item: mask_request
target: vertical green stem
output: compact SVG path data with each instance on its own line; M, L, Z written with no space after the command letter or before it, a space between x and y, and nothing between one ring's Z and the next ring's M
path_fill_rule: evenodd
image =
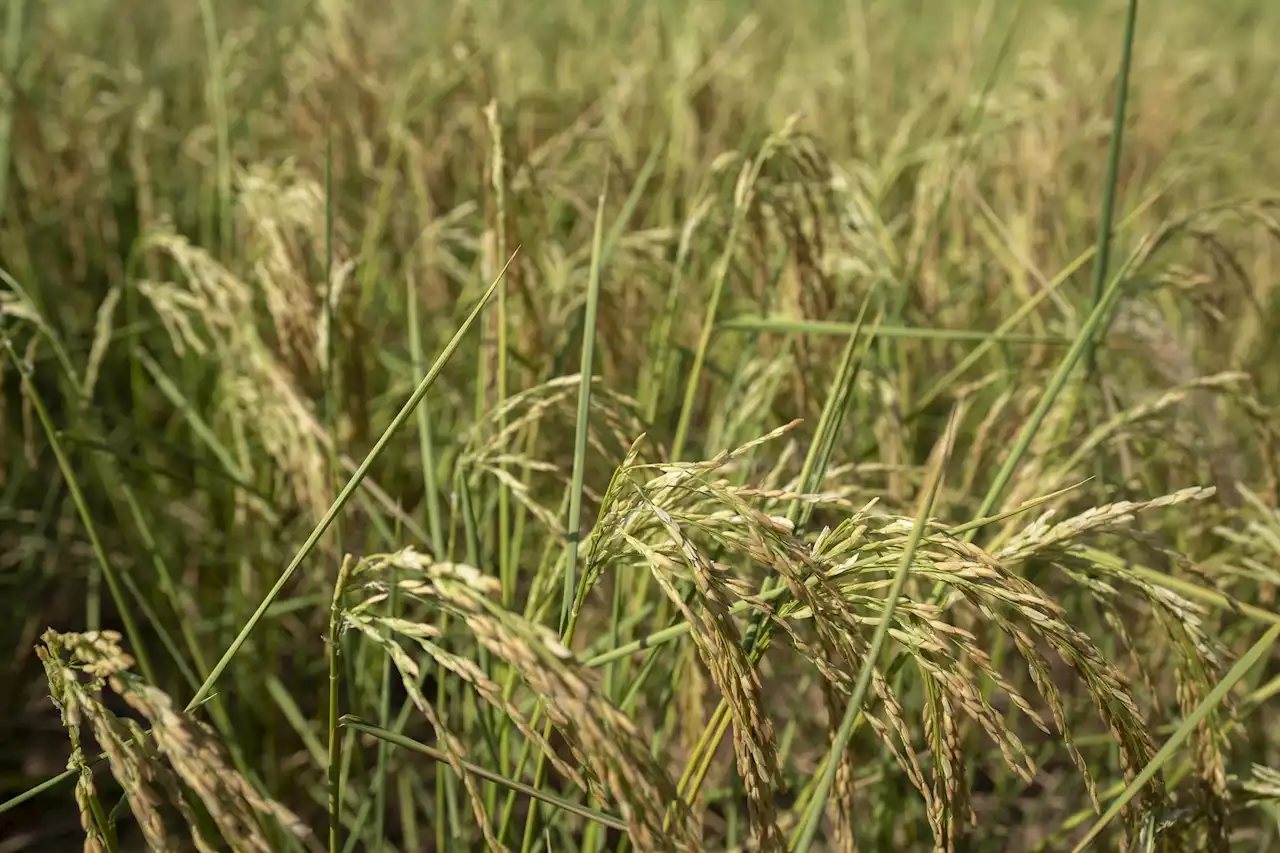
M0 216L3 216L7 198L7 184L11 146L13 119L17 106L17 73L21 56L22 37L24 29L25 0L9 0L5 25L4 52L2 56L4 87L0 94L5 99L0 105Z
M583 339L580 369L580 388L575 430L574 461L566 531L564 586L560 619L560 630L563 636L567 629L577 590L576 572L581 532L581 512L588 432L591 390L601 273L600 265L601 255L603 212L605 197L603 192L599 195L593 242L592 257L583 330Z
M1129 0L1124 35L1123 49L1116 93L1116 101L1109 144L1107 166L1096 242L1097 250L1092 271L1091 284L1092 305L1096 308L1103 299L1109 264L1116 192L1123 137L1138 4L1137 0ZM1096 372L1096 345L1100 335L1091 335L1086 354L1087 365L1091 376Z
M343 560L335 585L331 606L328 643L329 684L328 703L328 806L329 810L328 843L329 853L340 853L341 777L341 743L339 732L340 638L342 617L341 608L341 597L355 560L348 554Z
M506 207L505 162L501 123L496 102L489 102L486 113L493 141L491 178L496 210L495 236L497 257L506 257ZM498 487L498 558L503 604L509 608L514 600L516 582L514 557L511 553L510 493L507 487L500 481ZM495 403L499 410L499 419L496 429L501 433L506 427L506 418L502 411L507 397L508 377L508 313L507 286L505 280L497 292L496 320L497 332L496 394ZM500 463L499 468L505 470L505 465Z
M226 78L212 0L199 0L199 7L203 26L208 63L207 95L216 135L216 197L218 232L218 243L221 259L226 261L231 245L232 228L231 221L231 170L228 114L226 100Z

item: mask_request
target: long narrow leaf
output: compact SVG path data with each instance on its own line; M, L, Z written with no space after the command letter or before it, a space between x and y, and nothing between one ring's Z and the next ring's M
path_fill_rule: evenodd
M1072 853L1080 853L1089 846L1124 807L1176 753L1191 734L1220 703L1235 686L1272 649L1280 635L1280 624L1275 624L1249 649L1215 687L1210 691L1133 780L1098 819L1088 832L1074 848Z
M560 809L624 833L628 830L626 823L619 818L572 802L462 760L461 765L471 774ZM355 717L348 715L340 720L343 726L429 757L434 761L444 763L449 760L445 753L400 734L361 721Z

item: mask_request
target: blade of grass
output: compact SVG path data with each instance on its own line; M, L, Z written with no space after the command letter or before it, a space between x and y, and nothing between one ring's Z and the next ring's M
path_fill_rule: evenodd
M56 430L42 396L37 390L29 372L14 348L6 332L3 336L3 346L20 379L23 391L32 404L72 498L83 525L100 572L105 580L122 622L124 631L143 676L152 684L157 683L148 652L115 569L108 558L77 477Z
M581 524L583 485L585 471L595 344L602 272L603 223L606 192L602 190L598 198L584 320L578 405L575 426L574 460L569 495L564 556L564 577L559 624L560 636L567 641L573 632L575 603L578 597L577 561L581 538ZM528 853L536 836L538 809L533 808L528 816L522 841L522 852ZM535 763L534 786L542 785L546 773L545 754L540 752ZM550 722L544 725L544 735L550 735Z
M462 760L461 765L471 774L560 809L621 832L627 832L627 824L619 818L578 804L501 775L483 767ZM353 716L347 715L340 720L343 726L426 756L437 762L448 762L448 757L442 752L405 736L364 722Z
M192 690L196 688L199 682L171 633L164 624L132 577L128 573L120 575L120 580L143 615L156 632L157 637L170 658L177 667L182 678Z
M0 215L3 215L7 199L7 189L10 161L12 126L17 103L16 80L21 54L26 4L25 0L10 0L6 15L3 61L3 76L8 90L6 108L0 115Z
M605 195L603 190L598 199L597 212L593 238L593 249L588 284L581 359L579 396L575 427L574 458L566 532L564 583L560 617L560 631L562 636L567 629L577 590L576 572L581 533L581 511L589 422L589 415L601 276L601 256Z
M1116 191L1119 178L1119 165L1121 154L1137 15L1138 0L1128 0L1120 69L1117 82L1115 110L1112 123L1096 244L1097 248L1091 279L1092 304L1095 308L1102 302L1109 266ZM1096 352L1097 336L1091 336L1086 354L1086 362L1091 376L1097 373Z
M314 730L312 724L297 704L282 681L273 674L268 674L264 681L268 693L280 711L302 742L304 748L318 766L325 766L327 759L327 751Z
M193 628L193 610L180 596L171 571L152 533L140 503L132 487L121 478L117 478L116 485L125 501L143 544L144 550L151 556L162 594L167 598L171 610L178 620L180 632L197 672L203 673L206 669L206 663ZM220 731L229 739L232 732L232 725L220 698L214 695L209 703L211 714ZM189 678L191 689L197 689L199 682L193 672ZM182 661L178 661L180 668L186 672L190 668Z
M384 848L384 830L386 822L387 808L389 757L387 744L379 743L374 781L374 818L373 837L374 853L380 853ZM378 724L384 728L391 724L391 708L392 662L387 655L378 655L381 666L378 700ZM399 618L400 604L400 585L392 583L388 597L386 610L390 619ZM365 810L362 802L362 808L357 820L357 826L363 828ZM350 840L356 839L357 835L353 833Z
M957 411L953 409L944 438L920 503L909 540L901 558L868 651L862 665L850 699L833 742L824 768L791 846L792 853L807 853L814 841L840 763L839 758L847 748L867 690L888 637L893 614L933 507L956 434Z
M328 712L329 716L327 765L329 822L328 827L328 853L340 853L341 796L342 792L340 772L341 741L338 734L339 727L339 712L341 605L342 595L355 559L348 555L343 560L335 583L330 612L329 631L327 647L329 668Z
M829 391L814 439L814 453L807 454L800 475L800 491L811 493L820 490L830 464L831 457L852 403L855 383L872 341L876 339L883 315L878 313L867 335L867 339L861 351L857 349L867 312L879 287L874 286L863 301L853 325L847 329L847 340L840 364ZM813 506L797 499L793 501L788 509L788 518L798 529L807 525Z
M876 336L885 338L954 341L991 341L995 342L1063 346L1070 345L1073 339L1062 336L1053 336L1009 333L998 330L994 331L898 326L880 324L875 331ZM778 317L741 316L722 322L718 328L726 330L783 333L804 333L824 335L850 335L853 327L850 323Z
M1274 625L1250 648L1182 723L1155 755L1111 804L1074 848L1071 853L1080 853L1088 847L1131 800L1174 755L1191 734L1214 710L1241 679L1268 654L1280 636L1280 623Z
M503 129L496 100L491 100L484 110L492 139L491 184L494 198L496 223L494 227L497 257L505 257L507 222L506 160L503 143ZM510 607L515 595L517 582L514 557L511 553L511 518L510 491L500 477L497 485L498 511L498 561L503 605ZM496 429L500 433L505 430L507 423L504 405L508 395L509 327L507 287L505 283L499 287L495 315L497 352L495 405L499 411ZM499 461L499 474L506 474L506 465Z
M1128 0L1120 69L1116 86L1116 101L1111 130L1096 243L1098 247L1091 278L1091 300L1095 307L1101 300L1109 267L1112 242L1112 227L1122 145L1137 11L1137 0ZM1108 331L1105 324L1091 336L1085 353L1086 379L1093 387L1095 394L1080 400L1091 423L1095 422L1099 416L1097 402L1105 408L1107 404L1097 358L1097 350ZM1102 478L1106 473L1103 458L1097 457L1092 461L1097 475Z
M661 139L646 159L626 199L604 238L598 253L600 270L607 268L610 258L621 240L644 195L644 191L649 184L663 148ZM521 553L526 513L525 504L519 504L516 509L515 533L513 537L513 548L516 555ZM530 431L528 447L532 447L541 424L535 422ZM532 472L526 472L525 481L527 486ZM504 725L503 730L505 743L508 727Z
M226 100L226 75L223 63L223 51L218 36L213 0L197 0L203 30L208 67L207 92L208 104L215 130L216 144L216 163L215 167L218 238L221 259L225 260L229 255L232 235L232 169L230 148L229 117Z
M337 336L334 324L333 227L333 142L331 116L326 121L326 155L324 177L324 266L325 285L323 296L322 321L327 332L325 346L324 407L329 441L327 451L328 478L335 494L339 488L340 476L338 425L339 375L335 340ZM343 525L340 516L334 519L335 545L338 554L344 553Z
M204 443L224 467L230 476L237 481L249 482L249 478L233 455L218 438L214 431L180 390L143 346L139 344L135 349L135 357L170 403L183 414L190 428Z
M634 183L619 212L604 239L600 255L601 268L605 268L621 240L637 209L651 180L661 153L665 147L665 138L660 138L642 165Z
M443 559L445 555L445 545L444 530L440 505L430 406L424 403L416 411L425 501L430 545L434 559ZM426 368L423 346L417 294L410 278L406 278L406 299L411 359L415 373L422 374Z
M418 827L417 809L415 808L413 787L417 777L402 773L397 779L397 794L400 807L402 836L404 845L403 849L411 851L424 849Z
M640 202L652 176L665 145L664 140L659 140L646 159L619 213L604 238L598 253L600 270L606 268L613 253L620 242ZM623 589L626 585L627 577L620 576L615 584L614 611L618 612ZM610 669L606 674L606 695L613 696L612 678L614 673ZM509 726L504 725L502 744L505 758L508 743ZM610 626L611 633L621 630L622 619L612 619ZM518 529L523 531L524 508L522 504L518 511ZM603 209L597 212L597 221L602 220ZM502 770L507 771L508 767L504 764ZM520 535L515 542L520 543ZM593 241L593 256L595 250Z

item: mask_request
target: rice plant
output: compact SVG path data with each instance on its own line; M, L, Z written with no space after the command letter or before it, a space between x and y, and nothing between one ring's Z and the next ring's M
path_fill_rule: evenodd
M1280 12L1257 0L1207 6L1126 0L908 5L871 0L836 3L349 3L11 3L0 42L0 571L4 668L0 851L690 851L1272 850L1280 840L1280 742L1274 735L1280 570L1280 288L1280 165L1275 146Z

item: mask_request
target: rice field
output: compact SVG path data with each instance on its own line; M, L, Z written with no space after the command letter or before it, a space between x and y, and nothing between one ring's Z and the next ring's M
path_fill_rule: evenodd
M1045 0L543 3L199 0L188 4L6 0L0 63L0 644L0 851L508 851L526 853L917 851L1272 851L1280 849L1280 146L1280 6L1260 0Z

